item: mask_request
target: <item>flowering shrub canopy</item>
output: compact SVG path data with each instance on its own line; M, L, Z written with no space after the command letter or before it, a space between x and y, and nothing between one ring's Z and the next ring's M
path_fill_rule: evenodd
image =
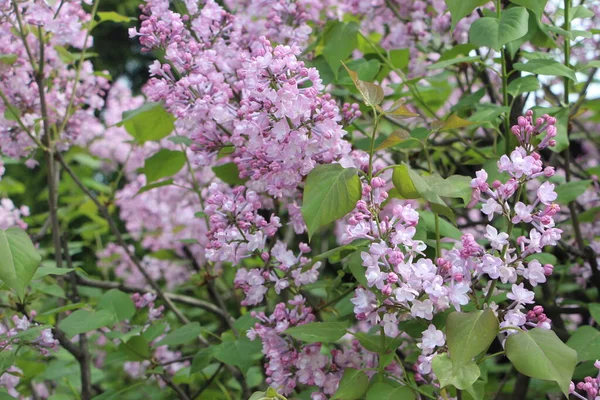
M39 399L300 399L323 400L541 398L545 395L598 400L600 379L600 224L598 67L600 2L596 0L222 0L142 0L136 11L106 7L101 0L0 0L0 307L0 398ZM97 26L126 25L130 47L152 59L141 93L131 88L131 80L98 69Z

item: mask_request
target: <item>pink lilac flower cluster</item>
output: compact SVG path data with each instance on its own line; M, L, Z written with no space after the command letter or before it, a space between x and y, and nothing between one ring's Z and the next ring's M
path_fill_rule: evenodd
M5 351L9 351L16 345L25 344L19 339L13 339L18 334L40 325L32 321L37 314L35 310L31 312L29 317L25 316L20 318L15 315L11 318L15 327L11 328L4 324L0 324L0 347ZM55 339L52 333L51 329L43 329L35 339L25 341L29 346L36 349L43 355L48 355L50 350L56 351L58 348L58 340Z
M576 398L583 400L595 400L600 393L600 371L596 377L587 376L582 381L577 383L576 386L572 381L570 385L569 393ZM594 367L600 370L600 360L595 360ZM578 393L577 391L583 392L585 394Z
M140 36L140 42L148 50L160 47L166 49L166 59L171 63L162 65L157 62L151 67L152 78L144 91L152 101L164 101L169 111L178 117L177 132L194 140L197 164L204 165L214 163L222 149L228 149L229 156L238 166L241 177L250 178L248 185L258 192L266 192L275 197L288 196L295 192L303 177L318 163L331 163L349 152L351 145L342 139L345 134L339 123L342 119L338 106L329 96L320 94L323 89L318 71L314 68L308 68L297 58L301 50L296 44L273 46L264 36L258 37L245 33L234 15L229 14L212 1L206 1L199 14L186 21L178 14L166 10L169 2L155 1L146 4L141 29L130 34Z
M259 321L246 335L252 340L261 339L263 347L263 353L267 360L265 367L267 377L266 381L270 386L278 388L285 396L291 394L298 385L317 386L320 391L314 391L311 395L312 400L324 400L335 393L345 368L352 368L359 369L377 367L377 354L368 352L355 340L339 349L331 350L330 355L322 354L320 343L308 344L299 344L283 333L286 329L315 321L315 317L311 308L305 305L305 299L301 296L297 296L289 302L289 309L284 302L277 304L272 314L268 317L264 312L252 313Z
M484 236L487 244L479 244L471 234L464 234L454 249L441 252L441 256L434 260L424 255L428 245L415 238L419 215L410 204L387 203L386 181L379 175L363 186L363 198L347 219L345 242L365 238L371 240L368 250L361 253L362 263L365 268L366 287L357 287L353 301L356 318L382 327L386 335L395 337L399 334L398 323L403 320L417 318L431 321L435 315L450 308L458 310L470 302L474 287L483 277L488 283L488 291L494 289L496 281L512 285L506 297L513 302L504 309L491 305L501 319L501 327L538 327L549 329L551 324L542 307L536 306L528 311L524 308L534 304L534 293L524 286L524 281L533 286L546 282L546 277L552 273L553 266L528 257L541 252L544 246L555 246L563 231L555 227L554 216L559 210L553 185L545 180L537 190L535 199L527 199L521 189L532 179L551 177L555 172L551 167L544 167L538 150L554 145L556 119L546 115L535 120L529 111L512 130L520 145L508 156L502 156L498 163L498 170L508 174L507 182L494 181L490 187L485 170L477 172L477 177L472 180L473 196L472 206L480 202L484 203L481 211L490 221ZM425 331L419 345L423 350L417 365L418 373L425 375L430 372L430 362L434 355L433 343L444 343L432 325L432 332ZM496 215L509 226L516 224L529 227L527 235L518 236L515 248L510 241L511 227L504 233L491 223Z
M278 240L272 243L275 234L281 226L279 217L272 214L268 219L259 213L263 207L263 203L257 193L242 186L222 192L221 185L214 183L209 188L210 195L206 201L206 213L210 222L211 229L208 235L209 243L206 248L206 260L217 263L229 262L239 265L245 258L256 256L264 262L261 268L238 268L234 282L237 288L241 288L246 295L243 305L255 305L261 303L270 286L278 293L292 285L297 287L317 281L320 262L311 263L311 260L303 255L311 251L310 247L303 243L299 244L300 254L296 254L287 248L286 244Z
M12 200L6 198L0 199L0 229L7 229L14 226L18 227L22 229L26 229L28 225L21 218L26 217L30 215L29 208L26 206L16 207Z
M225 5L230 9L236 11L236 17L254 37L265 36L274 42L282 44L291 44L306 45L314 25L318 30L324 23L323 12L332 13L336 0L224 0Z
M101 158L105 161L104 169L111 171L116 170L119 166L123 166L126 177L133 179L135 170L143 166L144 160L147 155L149 147L153 149L152 142L148 142L143 146L133 146L133 139L126 130L125 128L117 125L122 119L123 113L140 107L144 102L143 96L133 96L130 88L124 79L118 79L111 87L106 98L106 102L105 107L102 112L102 120L106 127L101 133L101 135L93 139L89 146L89 150L91 154Z
M156 299L156 294L148 293L141 295L138 293L134 293L131 297L134 302L136 308L139 309L148 308L148 321L151 322L162 318L164 309L163 305L156 307L154 302Z
M93 136L101 132L102 126L95 113L104 106L104 95L109 86L107 79L95 73L90 61L84 61L78 73L69 63L68 48L83 49L92 45L92 39L85 40L91 16L83 9L81 1L57 2L17 1L9 2L0 8L0 30L5 33L0 38L0 53L12 57L10 62L0 62L0 92L3 97L0 102L0 148L3 154L16 158L27 157L35 146L33 138L42 139L38 124L42 117L39 89L35 79L40 67L43 66L45 100L49 105L47 123L57 126L60 135L57 139L59 148L64 149L72 143L85 143ZM40 45L39 35L44 36L44 42Z
M455 42L459 44L467 42L470 24L477 18L476 13L460 21L451 32L451 18L444 0L425 1L421 0L376 0L372 1L348 0L338 0L340 12L352 14L361 17L361 29L364 33L382 35L381 44L386 50L403 49L410 49L410 62L409 69L411 75L422 76L427 65L437 61L434 57L437 52L426 51L430 46L451 45Z

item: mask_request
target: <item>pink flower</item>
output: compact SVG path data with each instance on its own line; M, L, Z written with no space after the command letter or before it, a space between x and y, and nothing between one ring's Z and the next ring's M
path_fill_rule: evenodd
M547 205L550 204L557 199L557 193L554 191L555 185L548 182L544 182L537 190L537 197L542 203Z
M423 301L415 300L411 308L411 313L414 317L418 317L430 320L433 318L433 302L428 299Z
M507 233L502 232L498 233L497 229L490 225L486 225L486 233L484 236L489 240L492 247L497 250L500 250L509 243L508 241L509 237Z
M534 296L535 296L534 292L528 290L524 288L524 284L520 283L519 285L513 284L512 287L511 292L507 294L507 297L512 300L513 300L519 304L534 304Z

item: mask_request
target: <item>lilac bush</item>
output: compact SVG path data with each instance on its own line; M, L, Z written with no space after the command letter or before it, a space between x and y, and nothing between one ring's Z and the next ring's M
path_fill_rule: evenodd
M0 0L0 252L0 306L0 395L19 399L342 399L523 399L547 396L595 399L598 394L600 292L598 149L597 55L599 43L596 0L315 1L311 0L145 0L114 9L99 0ZM129 79L98 69L98 25L124 24L131 47L149 59L149 78L138 92Z

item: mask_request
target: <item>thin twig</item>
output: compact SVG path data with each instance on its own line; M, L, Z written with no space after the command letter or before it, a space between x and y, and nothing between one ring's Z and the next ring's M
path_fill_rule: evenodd
M153 290L148 290L123 284L118 282L95 280L76 275L77 283L80 285L104 289L117 289L127 293L148 292L155 294L157 293ZM175 302L202 309L217 315L223 318L226 316L220 308L209 302L188 296L165 292L164 291L165 296Z

